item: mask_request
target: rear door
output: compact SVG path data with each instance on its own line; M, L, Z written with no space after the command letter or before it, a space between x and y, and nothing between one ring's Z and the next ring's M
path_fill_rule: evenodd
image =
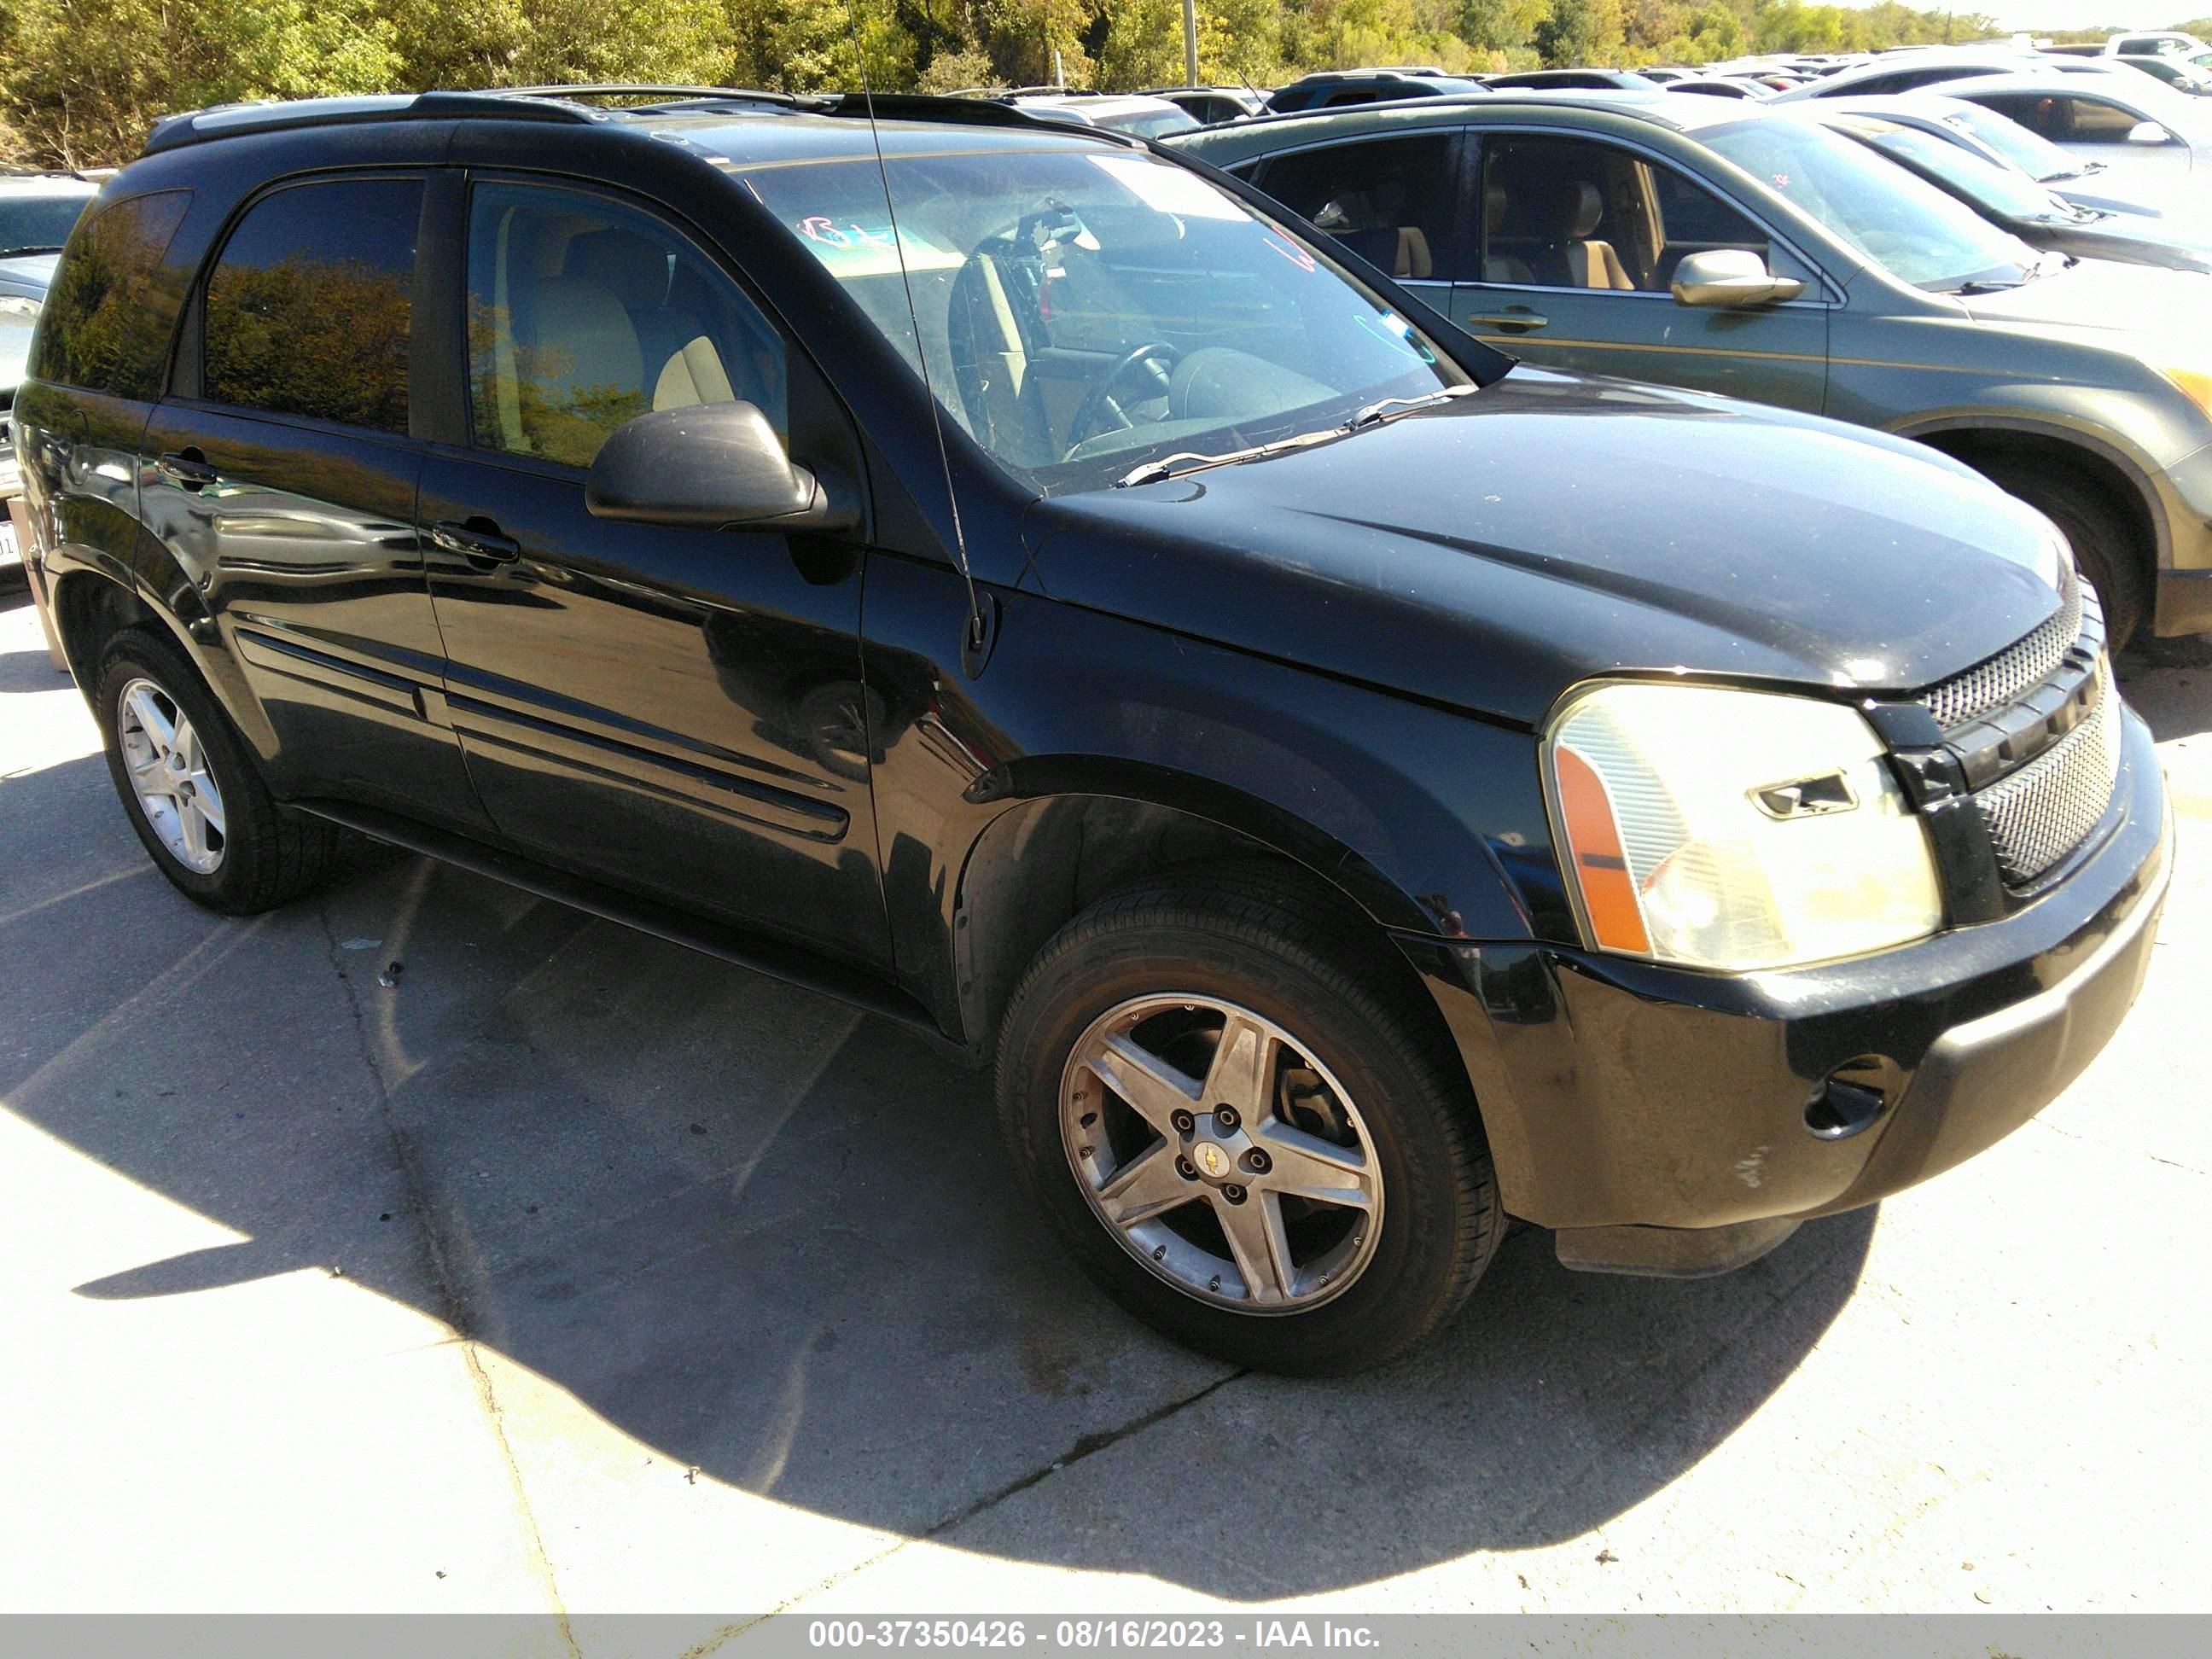
M415 496L424 448L410 432L413 299L425 188L418 171L331 175L280 184L252 199L233 222L195 289L169 393L153 411L142 446L143 520L201 588L269 728L253 735L280 793L349 797L467 830L485 824L442 708L442 655L414 527Z
M1818 273L1784 244L1711 189L1659 158L1602 139L1484 130L1477 163L1480 187L1472 192L1477 254L1447 302L1452 319L1482 339L1533 362L1686 386L1815 412L1821 409L1826 387L1829 305ZM1728 310L1680 306L1670 293L1675 270L1689 254L1729 247L1758 252L1774 271L1807 283L1802 299L1755 309Z
M467 384L459 441L434 445L422 477L418 522L430 547L431 587L449 663L449 709L481 795L505 838L545 861L872 965L890 960L870 797L869 713L860 675L859 624L865 554L857 542L769 532L722 532L601 520L586 507L586 469L612 431L647 410L736 398L758 405L802 464L860 481L856 435L818 373L720 258L669 214L602 185L478 175L456 197L455 268L441 278L458 312L451 332Z

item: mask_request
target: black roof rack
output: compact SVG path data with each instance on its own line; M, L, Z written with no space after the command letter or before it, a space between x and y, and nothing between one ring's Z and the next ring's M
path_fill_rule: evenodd
M374 94L222 105L167 116L155 123L141 153L151 155L234 135L325 125L409 119L502 118L580 123L599 118L592 111L494 92L431 92L415 94Z
M798 108L813 108L823 101L819 95L791 94L757 88L672 84L609 82L567 85L551 84L497 89L496 95L519 98L576 100L617 97L642 97L661 101L695 103L738 101Z
M871 112L885 119L1014 127L1060 133L1079 132L1141 149L1141 142L1103 129L1079 127L1028 112L1012 105L988 100L915 94L836 93L793 94L757 89L629 83L592 83L581 85L361 95L218 106L163 118L151 130L141 154L151 155L234 135L379 121L476 118L588 124L624 112L708 112L735 104L844 118L865 118ZM644 97L653 101L631 112L586 108L584 100L617 96Z

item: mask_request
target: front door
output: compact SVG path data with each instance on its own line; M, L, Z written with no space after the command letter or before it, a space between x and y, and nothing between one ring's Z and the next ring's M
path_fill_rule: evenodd
M251 204L224 241L198 292L199 331L188 332L171 395L155 408L141 445L143 520L198 586L238 663L266 728L249 732L281 793L347 797L464 830L485 827L452 731L441 722L441 653L413 523L423 447L410 435L412 306L423 179L405 175L325 178L278 187Z
M1479 337L1533 363L1684 386L1818 413L1826 380L1828 313L1816 275L1739 210L1684 173L1612 143L1578 137L1485 134L1480 158L1479 277L1456 285L1449 303L1452 319ZM1803 299L1745 310L1691 307L1676 303L1670 290L1676 269L1691 253L1744 248L1765 257L1772 270L1808 283Z
M890 955L875 849L859 635L864 556L858 544L779 532L666 527L595 519L586 507L585 471L605 438L634 416L684 404L740 398L760 406L801 463L860 476L854 435L819 376L733 279L684 229L629 200L584 187L477 179L469 190L465 244L470 444L434 446L422 475L418 522L430 549L430 585L449 662L448 708L479 791L504 838L550 863L876 965Z

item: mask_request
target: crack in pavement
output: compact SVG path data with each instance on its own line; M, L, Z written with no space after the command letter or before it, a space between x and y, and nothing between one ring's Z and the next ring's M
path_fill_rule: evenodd
M325 903L319 902L314 910L325 942L326 957L342 990L361 1056L369 1077L422 1251L422 1260L437 1297L436 1315L453 1333L478 1403L486 1419L525 1528L528 1558L539 1576L566 1648L577 1659L582 1656L504 1422L504 1415L491 1380L482 1362L468 1301L452 1271L436 1223L428 1182L417 1158L412 1139L395 1117L389 1085L371 1042L365 1012L341 957L341 948Z
M1237 1369L1217 1378L1191 1394L1169 1402L1115 1427L1080 1437L1061 1455L982 1496L919 1532L847 1568L831 1574L754 1618L727 1627L685 1655L685 1659L709 1653L724 1641L882 1563L915 1543L937 1539L1079 1462L1140 1434L1198 1404L1230 1383L1251 1375L1248 1369Z

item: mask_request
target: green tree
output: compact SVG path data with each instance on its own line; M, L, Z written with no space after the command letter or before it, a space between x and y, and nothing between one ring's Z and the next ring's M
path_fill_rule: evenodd
M1625 46L1620 0L1553 0L1550 14L1534 29L1532 42L1546 66L1602 65L1617 61Z

